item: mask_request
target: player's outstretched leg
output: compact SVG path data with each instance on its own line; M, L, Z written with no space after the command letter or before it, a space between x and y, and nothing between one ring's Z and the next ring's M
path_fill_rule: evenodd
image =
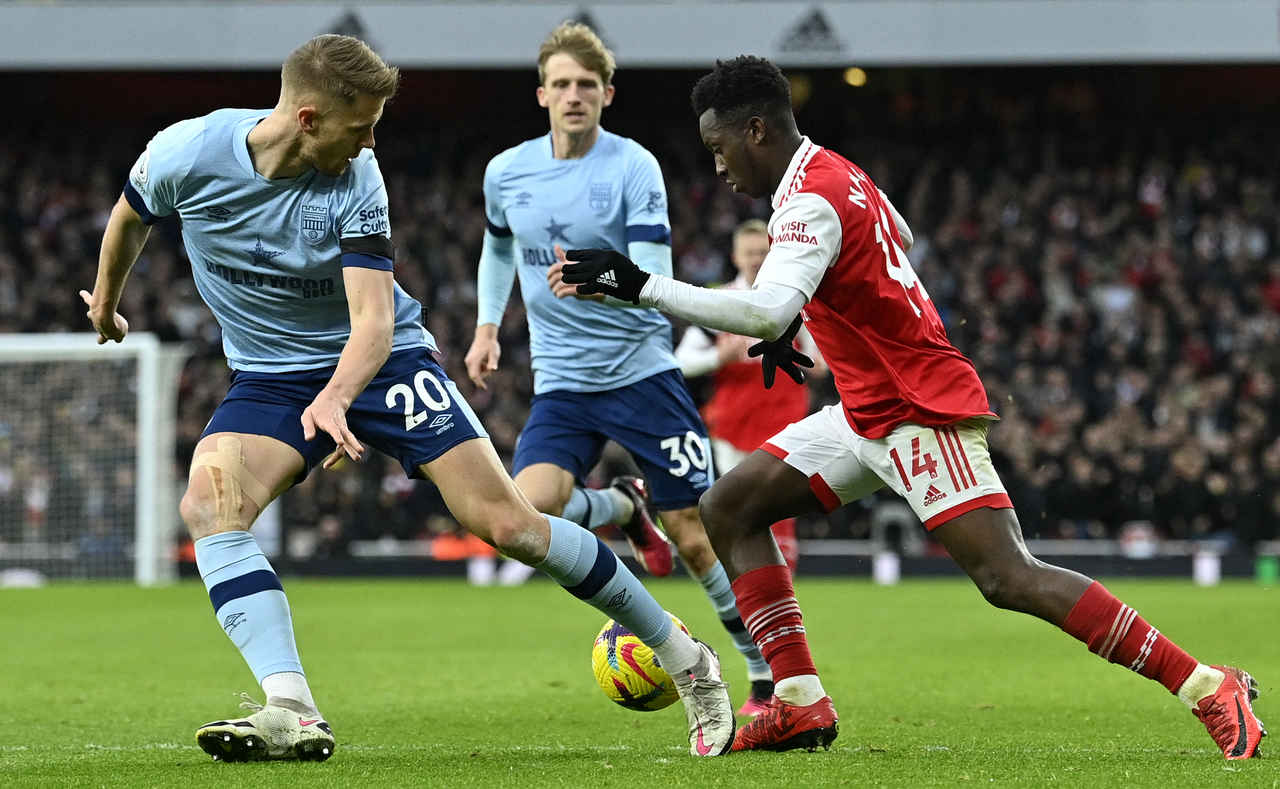
M197 729L197 741L204 750L218 760L300 759L323 761L334 753L333 731L318 712L300 662L293 631L289 605L278 576L247 529L272 494L301 470L301 457L289 446L261 436L216 433L202 439L196 450L189 487L181 502L181 513L193 538L198 569L206 586L218 623L240 652L267 696L265 706L244 699L252 714L213 721Z
M729 751L736 726L726 684L721 679L718 659L712 650L672 625L671 618L621 561L594 534L565 519L537 513L505 473L488 439L472 439L457 445L422 469L437 484L448 506L460 523L510 557L537 567L574 595L622 624L649 646L674 679L685 707L691 753L696 756L717 756Z
M821 683L808 646L801 610L795 596L790 575L769 529L775 521L820 507L803 474L767 453L757 451L719 480L703 497L700 506L702 520L730 579L744 625L769 665L775 682L774 696L765 710L738 731L733 750L777 750L829 748L838 734L838 716Z
M1204 724L1227 760L1257 757L1259 741L1267 733L1251 708L1258 686L1246 672L1230 666L1209 666L1197 661L1097 582L1074 572L1038 561L1025 548L1014 510L980 508L949 521L936 528L935 535L973 580L987 600L998 607L1030 613L1062 628L1100 657L1158 682L1185 703Z

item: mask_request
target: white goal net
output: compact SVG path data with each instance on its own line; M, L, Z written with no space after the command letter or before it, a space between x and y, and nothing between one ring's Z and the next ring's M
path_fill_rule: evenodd
M176 534L179 524L174 479L175 418L177 386L185 353L179 348L162 345L152 334L130 334L122 344L97 345L95 334L0 334L0 523L0 572L13 577L25 571L54 579L132 578L144 586L169 581L176 577Z

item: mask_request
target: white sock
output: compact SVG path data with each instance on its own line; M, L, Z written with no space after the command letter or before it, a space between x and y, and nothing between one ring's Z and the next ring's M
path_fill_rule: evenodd
M304 675L296 672L279 672L263 678L261 685L268 698L279 697L295 701L303 705L311 711L318 715L316 704Z
M1217 690L1225 678L1225 673L1204 664L1198 664L1191 674L1180 687L1177 692L1178 698L1190 708L1194 709L1199 701Z
M689 670L695 667L702 656L702 651L689 635L678 627L673 626L669 637L659 644L650 645L661 666L674 676L682 672L687 674Z
M817 675L798 675L781 680L776 683L774 693L777 698L786 703L796 706L806 706L814 703L827 695Z

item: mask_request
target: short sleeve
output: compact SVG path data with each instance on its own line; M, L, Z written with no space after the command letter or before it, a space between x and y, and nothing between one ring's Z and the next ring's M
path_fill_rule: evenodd
M372 151L367 150L351 164L351 179L347 198L337 220L339 238L344 239L376 236L391 237L391 230L388 195L380 169Z
M826 199L816 194L802 192L793 196L771 217L769 227L770 249L756 279L756 287L765 282L774 282L796 288L811 300L828 268L836 261L842 241L842 227L836 211Z
M182 184L198 155L203 136L204 119L191 119L174 124L155 135L131 168L124 189L125 198L147 224L174 213L178 208Z
M670 226L667 211L667 196L662 174L658 161L651 153L639 145L633 143L626 173L624 188L625 239L627 243L639 241L654 242L671 245Z
M510 237L512 233L506 217L501 198L501 189L499 181L504 164L510 152L492 158L486 167L483 180L483 192L487 227L491 234L497 237Z

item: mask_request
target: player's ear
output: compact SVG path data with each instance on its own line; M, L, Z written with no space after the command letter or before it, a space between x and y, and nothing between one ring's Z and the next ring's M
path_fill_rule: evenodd
M316 107L310 104L302 104L296 111L296 116L299 127L303 132L311 133L315 131L319 117L319 113Z
M604 87L602 107L607 107L611 105L616 91L615 87L611 84Z
M536 95L537 101L540 107L547 108L549 104L544 86L539 85L536 90Z
M767 136L767 130L764 120L759 116L752 116L747 120L746 136L747 140L757 145L762 144Z

